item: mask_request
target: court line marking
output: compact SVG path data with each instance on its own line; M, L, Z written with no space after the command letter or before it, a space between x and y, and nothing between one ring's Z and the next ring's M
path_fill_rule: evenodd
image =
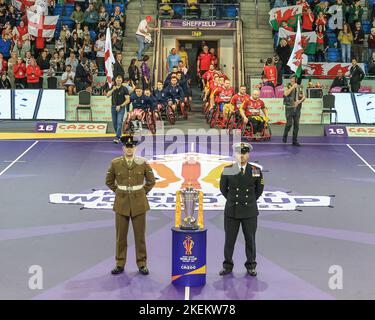
M190 288L191 287L187 286L185 288L185 296L184 300L190 300Z
M112 140L111 141L99 140L93 140L85 141L87 140L73 141L50 140L38 140L38 142L46 142L69 143L109 143L114 145L115 146ZM322 143L324 142L315 143L307 142L303 143L302 141L302 149L304 145L319 146L347 146L347 144L345 143ZM261 146L270 145L285 145L285 147L292 147L291 144L266 142L264 143L252 143L250 144L257 145L263 145ZM0 139L0 144L2 141L7 142L11 141L15 142L34 141L36 140L30 139L21 139L17 140L13 139L3 140ZM375 146L375 143L352 143L349 145L356 146ZM228 144L228 142L226 141L218 141L217 144ZM186 142L182 142L176 141L178 142L173 142L174 145L175 144L186 144ZM171 141L167 143L172 143ZM146 142L141 142L144 143Z
M349 149L366 165L373 173L375 173L375 169L360 155L357 151L348 144L346 144Z
M16 163L29 151L40 141L36 141L21 154L14 160L3 170L0 172L0 176L2 175Z

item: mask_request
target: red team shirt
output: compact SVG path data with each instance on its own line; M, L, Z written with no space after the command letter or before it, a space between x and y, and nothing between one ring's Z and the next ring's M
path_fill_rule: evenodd
M250 95L246 94L244 95L240 95L242 94L236 93L232 98L230 102L234 107L234 110L237 111L241 106L246 99L250 99Z
M212 55L210 53L206 53L202 52L199 56L198 59L200 62L200 69L201 71L205 71L209 70L209 67L211 63Z
M208 70L210 71L206 71L203 75L202 78L206 80L206 81L210 81L213 80L215 74L216 74L218 73L214 70L212 71Z
M225 103L229 103L231 99L234 94L234 89L232 88L226 89L223 87L219 87L215 90L214 94L216 97L215 96L215 101L216 103L220 103L224 102Z
M255 116L259 116L260 114L260 110L266 107L263 101L259 99L255 100L251 97L244 101L243 107L244 111L246 117Z

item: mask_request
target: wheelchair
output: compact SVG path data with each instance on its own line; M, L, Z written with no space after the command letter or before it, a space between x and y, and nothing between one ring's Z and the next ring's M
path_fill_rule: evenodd
M187 120L188 118L187 105L186 107L185 103L183 107L182 104L180 100L174 100L176 101L170 100L169 99L167 106L171 108L174 114L175 122L176 120L180 120L182 119ZM172 105L174 105L176 106L175 110L173 110Z
M243 137L250 141L268 141L270 140L272 135L271 128L268 122L268 121L269 120L262 116L251 116L253 117L249 117L249 121L245 126L242 121L241 134Z
M168 122L172 125L174 125L176 121L175 113L172 107L168 105L160 104L158 104L156 109L155 112L159 120L165 121L168 120Z
M144 128L148 129L152 134L156 134L156 121L155 112L151 111L151 108L146 111L140 109L136 109L131 112L128 113L126 118L124 122L123 123L123 130L122 130L124 134L133 134L138 130L136 129L141 130ZM133 117L134 115L135 119L130 119L130 117Z

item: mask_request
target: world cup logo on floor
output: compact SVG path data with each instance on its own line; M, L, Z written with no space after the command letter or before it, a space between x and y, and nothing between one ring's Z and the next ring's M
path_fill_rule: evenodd
M193 241L191 236L187 235L184 241L183 240L183 245L185 249L185 255L192 255L192 249L194 245L194 241Z

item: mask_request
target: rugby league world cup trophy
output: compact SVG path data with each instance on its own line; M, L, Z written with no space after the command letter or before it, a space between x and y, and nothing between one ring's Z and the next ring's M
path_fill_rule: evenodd
M203 192L195 189L191 185L176 192L175 224L172 230L172 283L178 285L187 287L198 286L203 286L206 282L206 259L207 229L204 228L203 213ZM198 204L198 210L195 209ZM181 213L183 208L183 216Z

